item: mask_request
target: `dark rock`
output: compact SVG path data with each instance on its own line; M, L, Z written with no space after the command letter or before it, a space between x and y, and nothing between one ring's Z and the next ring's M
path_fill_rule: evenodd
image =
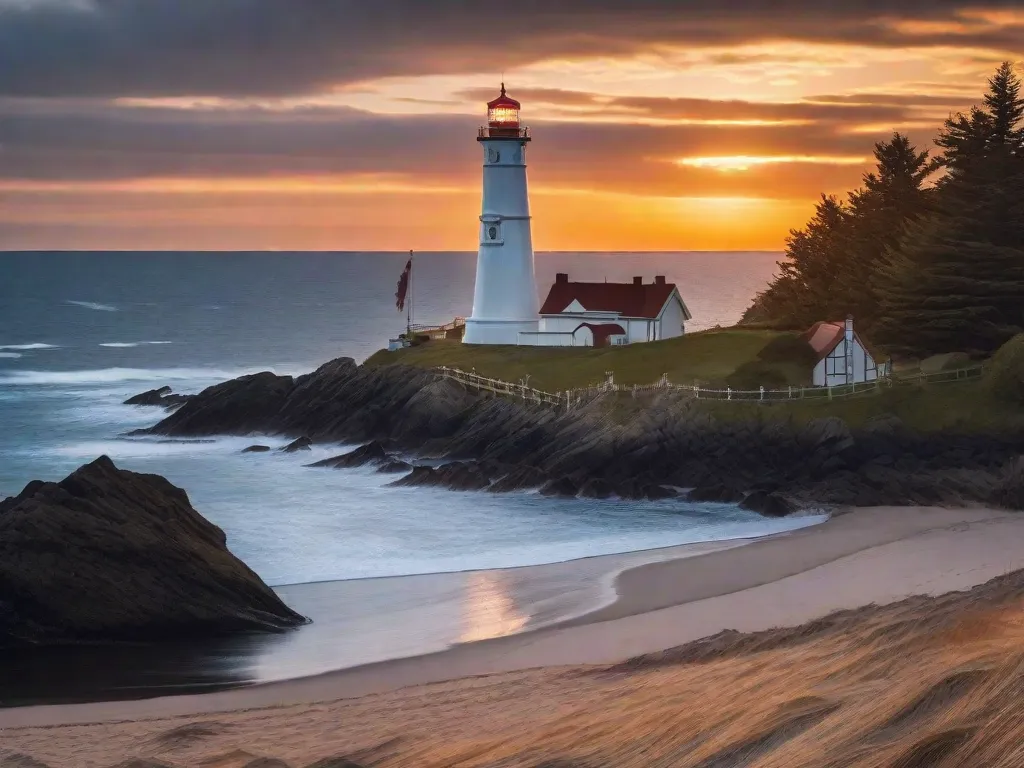
M579 495L586 498L605 499L614 495L614 490L610 483L600 478L594 478L584 482L579 491Z
M395 487L418 486L436 486L440 484L440 480L437 472L433 467L425 466L414 466L409 474L389 484Z
M304 623L304 619L286 606L258 576L227 550L225 533L193 510L186 493L159 476L120 471L107 457L101 457L57 483L30 482L18 496L0 502L0 601L8 606L0 623L0 646L23 643L54 644L84 641L141 640L209 636L233 631L278 630Z
M440 484L451 490L475 491L487 488L490 484L489 478L475 464L465 464L460 462L443 465L437 469L437 474L441 480Z
M442 487L452 490L475 491L488 487L489 481L476 465L459 462L452 462L436 468L424 467L413 467L412 472L408 475L392 483L393 486L431 486Z
M495 481L487 490L494 493L504 493L530 489L539 488L547 482L548 478L545 473L535 467L527 466L517 466Z
M350 468L358 467L373 463L382 463L388 460L389 456L380 442L373 441L348 453L316 462L308 466L315 467Z
M391 459L380 465L377 471L380 473L391 474L407 473L413 469L413 467L410 463L396 459Z
M280 759L261 757L247 763L242 768L292 768L289 764Z
M788 501L778 494L761 491L756 491L748 495L740 504L740 507L760 514L767 517L784 517L796 510Z
M259 453L268 452L272 449L270 447L265 445L258 444L249 446L242 450L242 453Z
M744 494L734 489L724 485L708 485L695 488L689 491L686 497L688 501L699 503L738 503L743 500Z
M569 498L577 496L579 492L579 486L568 477L564 477L556 479L550 480L541 487L540 494L544 496Z
M124 405L134 405L157 406L163 405L162 399L166 395L172 392L171 386L163 386L158 388L146 391L136 395L124 401Z
M301 451L311 451L312 441L307 437L301 437L286 445L280 449L281 452L290 453Z
M192 398L192 395L181 395L172 393L171 387L165 386L159 388L147 391L134 396L123 402L125 405L148 406L159 406L171 409L178 407Z
M201 436L219 434L248 434L254 432L271 432L272 419L283 407L296 385L292 377L265 372L245 376L209 387L191 398L178 409L152 429L150 433L174 436Z
M648 484L643 487L643 494L645 499L654 501L671 498L675 498L679 495L677 491L671 488L658 484Z

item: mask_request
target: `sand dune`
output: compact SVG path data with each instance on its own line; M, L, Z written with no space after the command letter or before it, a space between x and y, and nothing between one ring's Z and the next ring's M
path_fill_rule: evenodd
M691 768L775 767L1018 768L1024 764L1024 718L1019 717L1024 685L1024 571L1015 571L968 591L845 610L798 626L747 633L727 631L684 645L611 664L550 667L464 678L345 699L299 702L274 707L74 725L15 727L0 732L0 766L64 768L157 768L307 768L412 768L620 768L656 766ZM588 628L639 626L634 616ZM817 567L798 578L852 572ZM949 566L963 577L973 566L967 558ZM981 528L1005 539L1012 524ZM877 570L879 559L861 556L865 569ZM899 554L889 545L868 551ZM934 531L911 540L935 541Z

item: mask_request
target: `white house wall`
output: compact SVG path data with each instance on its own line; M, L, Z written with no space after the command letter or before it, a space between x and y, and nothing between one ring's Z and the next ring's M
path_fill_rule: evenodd
M812 375L812 382L814 386L840 386L847 383L846 370L846 340L842 339L826 358L822 359L815 365ZM853 342L853 383L860 383L877 380L878 375L876 362L863 346L856 336Z
M586 345L581 343L571 332L539 332L523 332L518 334L518 346L535 346L564 347ZM592 346L592 335L591 333L590 344Z
M683 326L685 321L685 317L682 305L673 293L664 310L659 320L658 338L663 339L672 338L680 336L684 333Z

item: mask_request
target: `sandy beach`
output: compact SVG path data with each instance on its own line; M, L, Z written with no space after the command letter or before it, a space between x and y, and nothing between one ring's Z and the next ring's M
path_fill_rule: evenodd
M599 610L535 631L462 644L440 652L307 677L206 694L0 710L1 765L104 768L130 758L157 760L143 765L241 767L264 755L300 767L331 756L348 755L356 764L398 766L540 765L545 759L590 760L563 765L733 765L737 762L699 762L714 757L715 738L730 743L729 711L751 719L777 717L783 692L789 703L782 709L810 728L825 728L836 705L815 687L830 677L823 660L829 657L868 651L862 633L891 621L904 627L910 614L969 621L974 602L929 609L926 597L966 590L1024 567L1024 517L987 509L871 508L841 514L824 524L749 543L654 558L625 570L616 580L617 600ZM724 666L712 675L712 665L687 663L689 651L661 652L728 631L754 633L801 626L802 649L816 658L794 679L799 654L779 657L768 641L761 650L729 651L744 644L733 632L716 638ZM996 652L989 640L1021 629L1012 621L991 617L1019 594L1004 587L998 598L983 599L986 622L999 624L999 633L978 633L978 656ZM878 680L850 674L844 696L861 707L877 692ZM654 731L662 734L650 746L667 763L641 762L622 746ZM754 694L752 670L771 668L791 683L787 689ZM855 610L857 615L843 618L843 633L830 633L831 623L813 621L837 611ZM721 695L730 690L729 705L714 714L693 704ZM689 724L670 731L657 730L670 710ZM906 678L907 696L928 677L921 671ZM801 762L793 756L781 765L822 765L826 762ZM594 568L596 558L560 568ZM960 659L932 669L934 673L963 665ZM623 668L618 663L644 655L648 657ZM973 659L971 648L956 649Z

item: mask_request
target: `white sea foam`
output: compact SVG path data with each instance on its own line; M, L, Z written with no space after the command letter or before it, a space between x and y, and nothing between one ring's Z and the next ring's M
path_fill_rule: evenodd
M0 385L95 385L153 381L162 382L183 381L212 383L263 370L274 370L265 368L233 371L208 368L175 368L153 369L123 368L108 368L104 369L65 371L40 371L36 370L14 371L0 375Z
M89 309L100 311L114 312L117 311L117 307L110 305L94 302L73 300L68 300L67 303Z
M114 342L100 343L99 346L109 348L131 348L146 345L162 345L171 344L174 342L166 341L140 341L138 342Z
M0 352L0 358L11 359L21 358L23 356L19 353L11 352Z
M0 350L8 350L27 351L47 349L57 349L58 347L54 345L43 343L31 343L27 344L0 345Z

